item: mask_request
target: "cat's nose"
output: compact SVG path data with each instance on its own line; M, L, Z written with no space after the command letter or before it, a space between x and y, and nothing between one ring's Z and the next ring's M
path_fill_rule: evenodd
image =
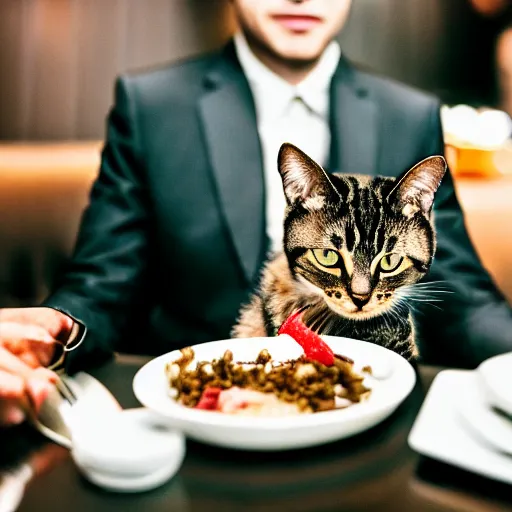
M351 298L355 306L360 310L369 302L370 298L370 294L360 295L362 294L352 294Z

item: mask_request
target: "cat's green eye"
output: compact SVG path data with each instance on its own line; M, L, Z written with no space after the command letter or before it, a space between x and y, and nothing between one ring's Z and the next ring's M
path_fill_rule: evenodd
M401 265L403 261L403 257L397 254L390 253L383 256L380 262L380 268L382 272L389 273L395 271Z
M338 263L340 256L336 251L328 249L312 249L312 253L319 264L325 267L333 267Z

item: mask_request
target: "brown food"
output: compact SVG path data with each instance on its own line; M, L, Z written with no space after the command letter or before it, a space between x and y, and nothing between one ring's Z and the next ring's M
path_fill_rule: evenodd
M362 372L367 373L371 375L373 375L371 366L364 366L361 370Z
M304 357L280 363L271 363L271 356L267 350L262 350L255 361L249 363L233 362L233 353L227 349L222 358L215 360L198 362L194 370L186 370L194 358L193 348L188 347L181 350L182 355L180 359L166 365L166 373L170 386L176 390L177 394L175 398L187 407L195 407L206 388L215 387L226 389L236 386L266 393L275 393L279 399L297 404L300 410L306 412L316 412L335 408L335 396L345 398L353 402L358 402L369 394L370 390L363 385L364 377L353 371L353 361L343 356L335 356L334 366L326 366L316 361L309 360ZM253 366L247 369L242 366L248 364Z

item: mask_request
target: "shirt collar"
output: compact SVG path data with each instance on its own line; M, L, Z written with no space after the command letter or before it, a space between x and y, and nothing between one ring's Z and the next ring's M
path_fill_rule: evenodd
M294 97L299 96L310 109L322 118L327 119L329 115L329 90L331 79L338 65L341 53L339 45L336 41L332 41L324 51L317 64L302 82L296 85L292 85L271 70L260 61L251 50L242 32L237 32L234 37L234 43L238 58L254 95L258 116L264 120L273 118L281 114L286 108Z

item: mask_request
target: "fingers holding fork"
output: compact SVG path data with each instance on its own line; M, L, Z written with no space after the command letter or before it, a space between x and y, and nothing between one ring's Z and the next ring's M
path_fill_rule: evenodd
M36 414L59 377L56 374L45 368L32 368L11 352L0 345L0 424L6 425L19 423L23 421L26 413L32 409Z

